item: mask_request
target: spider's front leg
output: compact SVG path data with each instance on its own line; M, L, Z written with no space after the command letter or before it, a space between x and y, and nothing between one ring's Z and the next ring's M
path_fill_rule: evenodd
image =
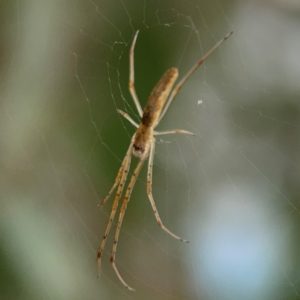
M115 189L119 184L123 174L124 174L124 168L126 163L128 159L127 153L124 159L116 177L115 182L111 189L105 198L101 203L100 206L103 207L106 203L109 198L114 191Z
M189 243L189 241L181 238L172 232L164 226L162 222L156 207L154 199L152 193L152 173L154 157L155 147L155 140L153 137L151 144L149 159L148 167L147 180L147 194L148 196L159 227L162 229L174 238L184 242Z
M112 208L107 226L100 246L97 253L98 271L98 275L100 274L101 260L102 253L104 249L109 232L117 209L119 200L122 194L123 190L127 177L130 166L131 161L132 151L134 139L135 136L133 136L125 157L120 168L114 184L112 188L106 198L102 201L101 205L104 205L106 201L118 184L118 188L113 202Z
M141 157L141 158L131 177L129 184L126 191L122 205L120 209L119 218L117 227L112 251L110 259L113 268L119 279L126 288L132 291L136 291L128 285L124 280L120 274L116 266L115 262L115 258L120 231L123 220L128 203L130 199L131 194L137 178L143 165L143 164L147 157L147 155L145 155Z

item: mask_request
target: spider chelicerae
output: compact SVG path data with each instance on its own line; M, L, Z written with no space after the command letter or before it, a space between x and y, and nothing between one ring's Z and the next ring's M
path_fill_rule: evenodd
M174 68L167 70L152 91L146 103L144 110L142 109L135 90L134 81L134 50L139 30L137 31L133 40L129 55L130 64L129 83L129 89L138 113L141 118L141 123L137 124L128 114L120 110L118 112L137 128L131 140L130 144L117 175L115 182L105 199L101 203L102 207L117 187L117 191L113 203L108 223L100 246L97 254L98 268L98 272L100 272L101 258L104 247L117 209L118 203L122 194L130 167L132 154L140 159L132 175L126 190L124 198L120 209L119 218L115 234L113 247L110 259L113 268L123 285L128 289L134 291L124 280L121 276L115 264L115 258L118 240L121 227L124 216L131 194L133 188L140 171L146 159L149 157L148 163L147 182L147 193L157 222L160 228L176 239L188 243L188 241L179 237L164 226L158 213L152 193L152 172L155 149L155 140L154 136L170 134L180 134L195 135L187 130L154 131L157 125L158 125L166 113L172 102L183 85L196 70L225 40L229 38L232 32L228 34L207 52L188 72L173 89L173 86L178 77L178 69Z

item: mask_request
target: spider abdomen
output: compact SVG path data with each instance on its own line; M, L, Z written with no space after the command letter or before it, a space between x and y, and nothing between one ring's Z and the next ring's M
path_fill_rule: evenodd
M178 76L178 70L175 68L171 68L166 72L154 88L151 93L148 99L145 107L143 112L142 121L136 133L134 142L133 147L133 155L138 157L147 156L149 151L150 144L153 136L153 128L157 123L159 117L161 113L163 107Z
M160 115L163 107L169 95L174 84L178 77L178 69L172 68L165 72L165 73L156 85L152 91L148 99L143 112L142 122L146 127L155 126Z

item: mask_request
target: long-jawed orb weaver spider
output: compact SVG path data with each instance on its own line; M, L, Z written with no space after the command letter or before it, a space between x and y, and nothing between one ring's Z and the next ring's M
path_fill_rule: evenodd
M124 280L121 276L115 264L115 258L118 240L121 227L124 216L131 194L133 188L140 171L145 161L149 155L147 181L147 192L155 217L160 228L176 239L188 243L188 241L179 237L164 226L157 210L152 193L152 172L155 149L155 140L154 136L160 135L181 133L191 135L195 134L185 130L174 130L157 132L155 129L166 113L172 102L183 85L194 72L233 32L229 33L204 55L190 70L172 90L173 85L177 79L179 73L177 68L168 69L152 91L143 110L142 109L135 90L134 81L134 50L139 30L137 31L133 40L129 55L130 64L129 83L129 89L138 113L141 118L141 124L138 125L130 116L121 110L116 110L137 128L132 138L127 152L119 170L113 186L104 200L100 203L102 207L116 188L117 190L113 203L109 219L102 241L97 254L98 268L98 272L100 272L101 258L108 234L110 230L117 208L120 197L121 197L130 167L132 154L140 159L132 175L124 196L123 202L120 209L118 224L115 234L113 247L110 259L113 268L123 285L128 289L134 291Z

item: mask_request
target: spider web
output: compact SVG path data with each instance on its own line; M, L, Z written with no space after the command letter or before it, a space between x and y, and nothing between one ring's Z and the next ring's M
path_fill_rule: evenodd
M1 54L1 207L2 294L5 299L244 299L300 299L299 242L300 210L299 201L300 155L299 81L300 65L298 61L300 24L298 4L291 1L149 1L97 1L23 2L14 0L3 2L1 11L3 47ZM116 107L125 111L138 121L138 115L128 90L128 58L129 48L136 30L140 30L135 53L136 90L142 107L155 84L168 68L177 67L182 77L200 57L231 30L235 32L185 84L159 126L159 130L183 129L195 132L197 137L169 135L157 138L153 177L153 194L160 215L166 227L183 238L187 238L191 244L181 243L171 238L157 226L146 192L146 165L137 180L123 223L116 256L116 263L125 281L138 291L131 293L124 288L112 270L109 259L116 223L112 229L103 255L100 279L97 279L96 253L109 217L112 199L101 209L97 207L112 185L134 130L133 125L116 113Z

